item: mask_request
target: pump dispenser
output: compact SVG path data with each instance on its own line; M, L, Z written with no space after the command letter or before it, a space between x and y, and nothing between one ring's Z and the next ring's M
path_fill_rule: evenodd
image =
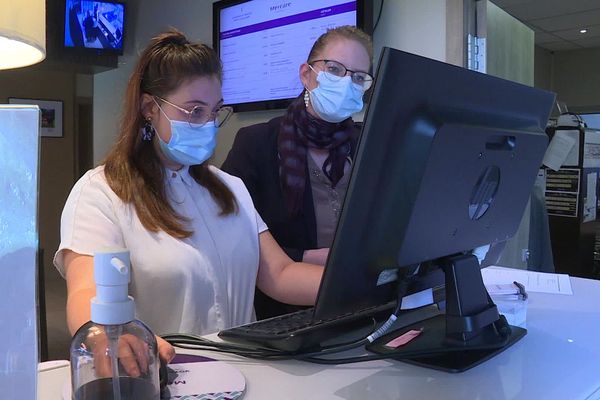
M83 325L75 334L70 346L72 387L72 400L112 400L155 399L160 398L158 349L155 336L141 321L135 320L135 307L133 298L128 295L128 286L130 279L130 268L129 251L122 249L113 249L94 253L94 277L96 285L96 296L91 301L91 321Z

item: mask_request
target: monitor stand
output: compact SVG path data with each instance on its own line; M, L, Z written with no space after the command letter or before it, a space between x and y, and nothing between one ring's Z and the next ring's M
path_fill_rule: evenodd
M496 306L489 296L483 283L479 263L474 255L461 255L440 260L445 273L446 303L446 313L441 315L407 326L383 336L367 346L367 350L406 362L429 368L451 372L463 372L491 358L512 345L527 333L525 329L508 325L504 316L500 316ZM406 344L396 348L386 346L390 341L411 330L422 331L418 336Z

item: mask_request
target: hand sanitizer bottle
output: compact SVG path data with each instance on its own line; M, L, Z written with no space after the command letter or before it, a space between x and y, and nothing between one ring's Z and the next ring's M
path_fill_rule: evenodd
M159 377L159 362L156 338L146 325L134 318L134 300L128 293L128 286L130 279L130 266L129 251L122 249L112 249L94 254L94 277L96 285L96 296L91 301L91 320L80 328L73 337L70 348L72 388L72 400L107 400L160 399Z

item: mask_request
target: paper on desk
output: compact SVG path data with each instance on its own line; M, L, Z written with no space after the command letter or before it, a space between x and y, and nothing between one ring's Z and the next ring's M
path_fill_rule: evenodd
M495 266L491 266L481 270L483 280L485 285L502 284L511 283L515 281L523 284L528 292L533 292L571 295L573 294L569 276L565 274L546 273L515 269Z

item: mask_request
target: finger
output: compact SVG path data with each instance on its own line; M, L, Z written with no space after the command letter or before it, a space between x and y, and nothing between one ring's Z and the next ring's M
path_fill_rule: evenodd
M127 340L123 340L123 338L120 338L119 343L119 349L118 353L119 355L119 360L121 364L129 376L134 377L140 377L140 371L136 357L133 350Z
M131 335L125 335L121 338L128 343L134 355L141 373L147 373L148 369L149 360L149 356L148 345L143 341Z
M111 361L107 351L106 347L99 346L95 346L93 351L94 357L94 365L96 372L97 377L111 377L112 375Z
M162 361L167 364L171 362L176 355L174 347L164 339L158 336L156 336L157 343L158 347L159 356Z
M96 376L101 377L112 377L112 372L110 360L110 355L108 352L108 342L105 335L103 333L99 333L88 338L86 344L92 352L94 359L94 365Z

